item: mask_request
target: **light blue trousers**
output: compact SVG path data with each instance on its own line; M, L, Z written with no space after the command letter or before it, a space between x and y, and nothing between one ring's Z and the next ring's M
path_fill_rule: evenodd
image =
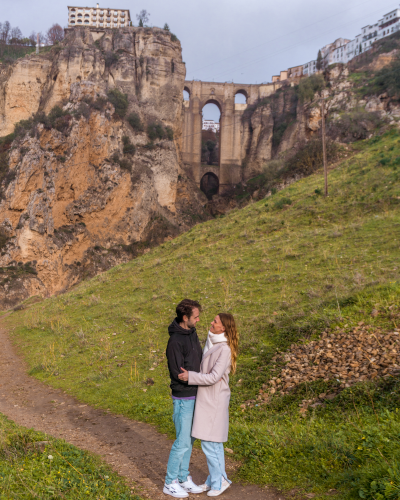
M202 450L206 456L209 472L209 476L207 477L206 484L211 487L212 490L221 490L222 482L223 477L230 483L225 470L225 464L224 447L223 443L205 441L201 441Z
M172 446L168 462L165 483L170 485L176 478L181 482L185 482L190 474L189 471L189 464L194 440L191 436L192 425L195 405L195 400L173 400L173 405L174 409L173 416L176 432L176 439Z

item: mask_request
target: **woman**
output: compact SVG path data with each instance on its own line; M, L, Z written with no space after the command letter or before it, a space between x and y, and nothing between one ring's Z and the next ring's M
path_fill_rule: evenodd
M192 437L200 439L203 451L206 455L209 471L209 475L205 483L202 487L209 497L218 496L226 490L231 484L226 475L223 443L228 440L230 391L229 386L229 372L235 373L238 348L238 335L234 319L231 314L221 313L212 322L205 347L199 373L182 369L183 373L178 376L183 381L187 381L189 385L197 385L198 389L192 431Z

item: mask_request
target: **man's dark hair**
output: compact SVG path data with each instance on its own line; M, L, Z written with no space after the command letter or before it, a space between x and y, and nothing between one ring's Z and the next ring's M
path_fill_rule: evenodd
M196 301L189 299L184 299L177 305L176 310L177 319L178 323L184 322L182 317L186 315L189 319L191 317L193 309L198 308L200 312L201 310L201 305Z

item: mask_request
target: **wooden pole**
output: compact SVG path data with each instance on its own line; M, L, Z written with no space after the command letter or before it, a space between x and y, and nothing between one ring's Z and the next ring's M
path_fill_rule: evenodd
M325 122L325 110L324 99L322 99L321 102L322 125L322 134L323 156L324 173L325 183L325 195L327 198L328 194L328 183L327 168L326 147L326 143Z

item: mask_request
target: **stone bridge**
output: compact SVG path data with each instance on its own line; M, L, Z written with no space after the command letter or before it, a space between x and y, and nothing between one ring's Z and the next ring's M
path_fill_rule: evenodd
M182 158L186 167L192 174L199 186L204 190L204 185L211 176L217 190L221 193L228 186L242 181L241 170L242 162L245 157L250 138L250 130L242 122L242 116L248 106L254 104L259 100L272 94L281 86L282 82L255 85L251 84L220 83L196 81L186 81L184 89L189 95L189 100L183 101L183 117ZM219 166L213 165L201 165L202 111L204 106L209 103L216 104L221 112L220 125ZM246 97L246 104L235 103L235 97L238 93Z

